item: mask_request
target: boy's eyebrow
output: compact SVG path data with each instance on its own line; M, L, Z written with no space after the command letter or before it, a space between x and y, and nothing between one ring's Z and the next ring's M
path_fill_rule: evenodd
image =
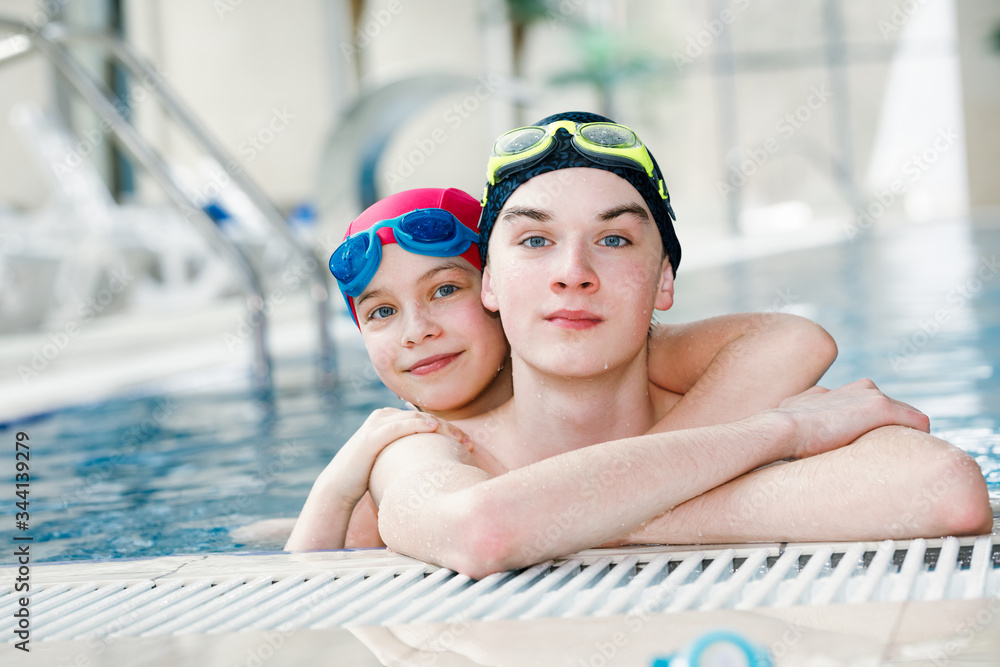
M526 217L539 222L546 222L552 219L552 214L548 211L542 209L526 208L513 208L506 211L502 217L505 222L510 222L513 218L520 217Z
M620 216L628 214L633 214L645 222L649 222L649 215L645 209L637 203L625 204L607 210L598 215L600 220L605 221L611 220Z

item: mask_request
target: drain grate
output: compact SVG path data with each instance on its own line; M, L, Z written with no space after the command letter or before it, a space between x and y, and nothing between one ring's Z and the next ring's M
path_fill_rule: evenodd
M348 567L290 574L233 575L231 566L223 576L169 577L141 580L51 584L35 588L31 599L32 639L45 640L262 630L287 630L355 624L386 624L664 613L686 611L914 600L973 599L1000 595L1000 567L992 535L973 539L916 540L906 543L815 545L686 551L645 549L637 552L597 550L518 571L498 573L477 581L456 573L419 563L364 566L355 558ZM11 638L17 597L9 584L0 595L0 634Z

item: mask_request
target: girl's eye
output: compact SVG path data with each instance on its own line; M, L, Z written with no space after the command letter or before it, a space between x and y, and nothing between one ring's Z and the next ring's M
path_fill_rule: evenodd
M396 310L389 306L382 306L372 311L368 319L384 319L389 317L395 314Z
M456 285L447 284L439 287L434 293L435 298L445 297L449 296L455 292L459 289Z
M609 235L601 239L600 244L609 247L623 247L629 244L629 242L625 237L618 235Z
M533 236L525 239L522 244L532 248L537 248L544 247L551 244L546 238L539 236Z

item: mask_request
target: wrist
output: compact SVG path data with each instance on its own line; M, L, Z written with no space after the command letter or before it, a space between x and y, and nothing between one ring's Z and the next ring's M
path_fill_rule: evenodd
M756 414L751 418L756 420L762 430L767 445L766 449L769 453L769 459L766 463L788 458L798 458L798 429L794 419L781 409L769 409Z
M314 490L329 499L350 510L359 502L368 488L354 489L344 483L344 475L335 465L328 465L321 473L314 484Z

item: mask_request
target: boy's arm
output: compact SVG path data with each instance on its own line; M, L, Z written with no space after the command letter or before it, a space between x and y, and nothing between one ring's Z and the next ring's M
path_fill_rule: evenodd
M897 423L926 429L926 416L890 400L869 382L849 385L830 393L808 392L783 409L766 411L736 423L636 437L572 451L493 477L473 465L469 453L451 439L435 434L420 434L388 446L376 462L370 481L372 496L379 508L379 530L389 548L477 577L546 560L606 542L633 530L667 510L765 464L788 456L805 457L840 447L878 426ZM867 466L862 457L854 465Z
M927 433L899 426L887 426L867 432L847 447L799 460L760 468L689 500L615 541L615 545L662 543L672 544L816 541L866 541L990 533L993 522L986 483L978 464L965 452Z
M836 358L837 350L834 340L821 326L805 318L785 313L742 313L722 316L680 325L655 325L649 346L649 376L652 383L683 396L650 432L658 432L731 422L779 405L781 401L814 386Z

